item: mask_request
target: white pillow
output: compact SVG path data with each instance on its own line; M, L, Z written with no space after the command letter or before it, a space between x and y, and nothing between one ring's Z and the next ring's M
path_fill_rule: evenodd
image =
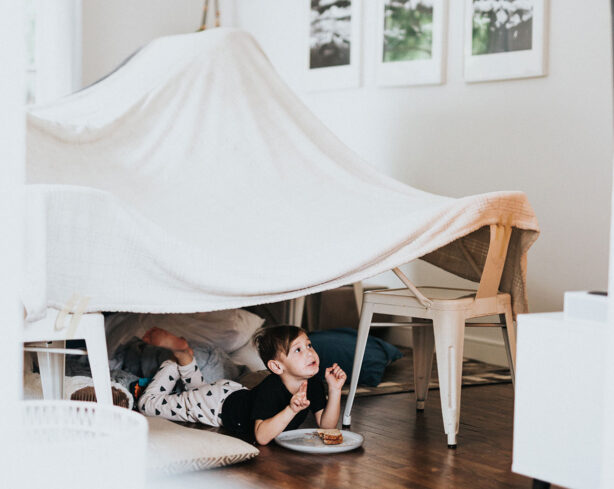
M107 338L107 345L109 356L113 356L118 346L126 343L133 335L141 338L146 331L154 326L167 330L175 335L185 338L192 347L202 345L214 345L229 353L237 350L243 346L249 341L256 330L264 324L264 319L250 312L240 309L225 310L201 313L174 314L118 313L105 319L105 327Z
M175 474L229 465L251 459L260 453L256 447L239 439L206 430L185 427L159 417L148 417L149 428L147 458L147 470L157 474Z
M256 347L252 341L248 341L245 345L230 354L230 358L238 365L244 365L253 372L262 370L266 370L266 367L259 355Z

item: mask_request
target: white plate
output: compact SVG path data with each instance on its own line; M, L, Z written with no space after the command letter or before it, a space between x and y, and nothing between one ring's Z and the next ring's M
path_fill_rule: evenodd
M300 429L283 432L275 438L276 443L286 448L293 450L310 453L320 453L324 454L331 453L338 453L353 450L361 446L364 440L363 436L357 433L341 430L343 437L343 443L336 445L325 445L316 433L316 428Z

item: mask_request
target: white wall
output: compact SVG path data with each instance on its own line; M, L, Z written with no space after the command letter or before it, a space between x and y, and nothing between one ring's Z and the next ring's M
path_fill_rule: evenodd
M579 9L573 0L551 1L550 24L549 75L543 78L470 84L463 81L463 1L450 0L447 52L447 80L444 85L385 89L375 87L375 70L377 1L364 1L363 58L363 85L360 89L300 94L309 107L347 144L377 168L409 184L434 193L457 196L500 190L521 190L526 192L540 221L542 234L530 252L528 281L530 308L533 312L561 310L564 290L605 289L607 285L612 139L611 30L608 0L592 1L590 9ZM236 0L232 2L236 24L255 34L274 64L290 84L301 91L305 20L296 3L279 0ZM499 330L467 331L466 355L495 363L507 364ZM417 283L463 283L425 263L418 263L409 269ZM402 331L395 341L404 341Z
M183 33L196 31L200 25L203 0L83 0L82 7L83 22L82 26L83 46L83 85L87 86L114 69L126 58L149 41L159 36Z
M55 0L51 2L44 0L35 1L36 17L35 47L36 55L36 103L46 103L73 92L81 86L81 14L81 0Z
M564 290L605 289L607 285L612 143L612 79L609 4L607 0L594 0L589 8L579 8L576 0L553 0L550 11L549 75L542 78L472 84L464 83L462 70L463 4L460 0L450 0L447 52L447 82L441 86L376 88L374 70L376 1L364 1L363 58L363 81L362 88L305 94L301 89L301 76L306 46L303 0L221 0L223 25L236 25L253 33L277 69L315 113L349 146L379 170L423 190L457 197L498 190L521 190L526 192L539 218L542 234L529 254L529 299L532 312L561 310ZM91 82L118 64L124 57L155 35L194 31L199 24L202 1L156 1L85 0L83 7L83 82ZM427 264L417 264L410 271L418 283L459 283ZM481 344L487 349L501 350L502 341L495 330Z
M2 401L0 405L0 431L4 443L11 446L6 437L15 422L16 403L21 398L22 386L22 362L23 354L22 335L23 307L20 300L22 267L23 229L23 192L25 149L25 44L23 4L5 0L0 0L0 18L4 19L0 33L0 64L8 75L0 77L0 110L2 114L0 121L0 161L2 165L2 175L0 181L0 326L3 335L0 344L0 370L3 374L2 387ZM7 453L0 449L3 459Z
M304 100L329 127L371 164L397 178L421 189L452 196L459 196L505 189L523 190L527 193L540 221L542 234L529 255L529 285L531 309L535 311L556 310L562 308L562 291L606 287L609 225L612 142L612 93L609 1L592 1L590 9L578 9L574 0L552 1L550 20L550 74L543 78L473 84L464 83L462 73L463 1L450 1L447 75L447 82L441 86L382 89L374 86L375 23L377 2L364 2L364 83L361 89L303 94ZM304 45L298 3L281 0L236 0L237 24L254 33L280 72L295 86L301 86L298 78Z

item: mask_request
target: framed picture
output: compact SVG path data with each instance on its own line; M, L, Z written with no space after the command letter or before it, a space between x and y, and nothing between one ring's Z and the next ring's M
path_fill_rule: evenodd
M444 58L447 17L447 0L378 0L378 15L377 84L381 86L436 84L444 83Z
M541 76L546 75L547 67L546 51L547 47L547 32L548 0L465 0L465 22L464 71L466 81L472 82Z
M310 90L320 90L358 87L360 83L361 31L362 4L361 0L309 0L308 7L308 44L306 66L307 70L306 83L306 88Z

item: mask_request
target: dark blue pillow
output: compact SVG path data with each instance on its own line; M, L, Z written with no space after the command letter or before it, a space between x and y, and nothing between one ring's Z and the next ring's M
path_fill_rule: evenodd
M348 374L346 384L349 384L352 374L354 355L356 345L357 331L349 328L340 328L322 331L316 331L309 334L312 343L320 359L320 368L318 375L324 378L325 369L336 362ZM369 336L359 378L359 385L377 386L381 381L386 366L402 357L402 353L394 346L378 338Z

